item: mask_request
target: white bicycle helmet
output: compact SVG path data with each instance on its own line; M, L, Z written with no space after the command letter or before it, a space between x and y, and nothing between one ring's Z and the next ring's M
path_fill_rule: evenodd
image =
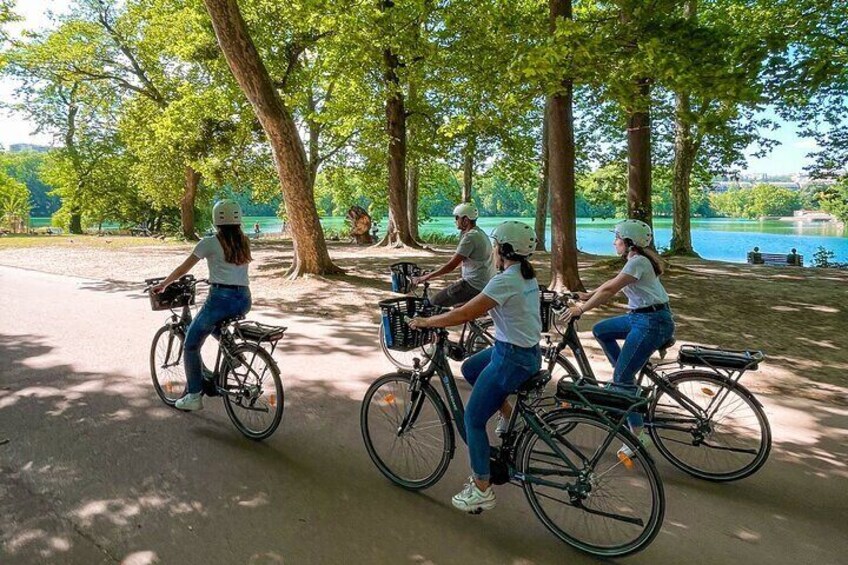
M528 257L535 251L537 238L534 229L530 226L521 222L515 221L505 221L494 229L491 236L499 245L508 244L512 247L514 254L519 256Z
M474 203L461 203L455 207L453 213L455 217L467 217L471 220L477 220L479 216L479 211L477 207Z
M617 237L621 239L630 239L637 247L646 247L651 243L652 237L652 228L647 224L639 220L629 219L617 224L613 230Z
M213 208L213 221L215 226L232 225L241 225L242 221L242 213L239 203L229 199L225 199L217 202Z

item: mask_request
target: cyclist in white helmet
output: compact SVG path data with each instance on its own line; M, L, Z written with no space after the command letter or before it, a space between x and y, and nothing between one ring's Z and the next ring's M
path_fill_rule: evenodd
M675 326L669 304L669 297L659 278L663 272L661 259L649 246L652 240L652 231L650 225L638 220L626 220L616 225L614 245L617 254L627 261L617 276L605 282L593 292L579 293L582 303L568 308L563 314L565 321L606 303L620 291L627 295L629 313L598 322L593 328L593 334L600 344L614 369L613 377L614 387L626 392L636 392L635 377L654 352L673 338ZM645 444L649 438L643 431L643 420L640 414L632 413L627 417L631 429ZM631 450L625 446L626 455L632 456ZM617 343L623 339L623 346Z
M431 301L435 306L450 307L467 302L479 294L494 275L494 267L492 263L492 247L486 234L476 225L480 213L474 203L461 203L454 208L454 216L457 229L461 232L459 244L453 257L442 267L424 276L413 278L413 283L416 284L442 276L451 272L461 265L462 277L434 296Z
M203 238L195 247L191 255L161 283L153 287L151 291L160 292L170 284L189 272L201 259L206 259L209 272L210 290L205 303L191 323L187 331L184 344L184 360L187 383L186 394L175 402L175 408L186 411L202 410L202 366L200 349L207 337L212 334L218 323L228 318L246 314L251 309L251 296L249 287L248 264L252 260L249 240L242 230L242 212L238 203L231 200L220 200L213 208L213 222L217 231L216 235Z
M465 411L466 439L469 451L472 475L464 489L451 500L457 509L470 512L495 508L496 500L490 481L490 447L486 427L488 420L500 410L502 419L509 419L512 409L507 397L539 371L541 364L540 345L541 329L539 285L529 259L536 247L536 234L530 226L517 221L507 221L498 226L492 234L497 267L500 272L490 280L480 294L462 306L447 313L427 318L415 318L409 323L413 327L447 327L461 324L489 313L493 319L495 330L495 345L468 358L462 365L463 376L474 387Z

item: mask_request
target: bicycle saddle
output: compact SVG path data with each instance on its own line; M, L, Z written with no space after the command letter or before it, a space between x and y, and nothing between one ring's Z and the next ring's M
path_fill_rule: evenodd
M542 369L522 384L516 392L520 394L527 393L543 388L551 378L551 374L547 369Z
M674 346L677 340L673 337L658 348L658 353L660 358L664 359L667 353L667 350Z

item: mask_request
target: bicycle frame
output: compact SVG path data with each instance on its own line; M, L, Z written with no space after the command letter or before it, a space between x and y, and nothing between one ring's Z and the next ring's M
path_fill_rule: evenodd
M730 393L730 388L725 389L724 394L713 397L707 407L703 408L693 402L675 387L671 383L665 375L657 371L658 366L674 363L674 360L659 364L648 362L641 370L634 384L641 387L646 377L654 384L645 402L650 402L657 394L658 389L676 401L697 419L711 420ZM582 379L588 383L600 386L583 347L576 329L576 319L571 319L565 333L557 344L549 349L545 360L549 363L567 347L574 356ZM677 431L690 432L691 425L697 422L689 422L689 426L664 424L657 426L657 422L649 420L644 423L648 427L660 427ZM715 368L710 367L712 373L729 378L735 383L740 379L744 371L729 371L725 374ZM709 446L718 449L746 453L750 453L750 450ZM703 440L697 440L698 444Z
M519 437L524 437L525 431L517 438L513 432L519 416L523 418L530 430L541 438L568 467L568 471L550 471L546 474L583 479L586 469L593 469L614 440L616 433L622 432L631 435L624 425L626 414L616 425L604 418L610 426L610 432L605 440L592 455L587 457L584 453L560 433L550 427L520 396L509 420L508 430L500 449L510 451L520 443ZM445 349L448 343L446 330L438 329L436 340L436 348L430 366L424 371L413 371L411 402L397 431L398 437L406 432L416 421L424 400L422 389L434 376L438 376L445 394L454 424L462 439L467 444L466 430L464 424L464 405L458 390L455 378L445 355ZM522 482L532 483L565 490L569 495L572 504L576 504L578 499L574 495L579 494L580 486L571 484L563 485L549 481L529 473L518 473L511 467L510 476ZM580 466L575 465L554 440L555 438L571 452L579 458ZM608 515L610 517L630 521L627 517ZM606 514L599 511L583 508L588 512ZM633 442L638 446L638 441L632 436ZM514 467L514 461L509 463Z

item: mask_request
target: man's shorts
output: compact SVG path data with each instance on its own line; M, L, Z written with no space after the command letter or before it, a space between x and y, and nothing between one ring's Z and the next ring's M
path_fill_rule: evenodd
M431 303L437 306L444 307L452 307L467 302L479 294L481 291L475 288L463 279L453 283L439 292L431 299Z

